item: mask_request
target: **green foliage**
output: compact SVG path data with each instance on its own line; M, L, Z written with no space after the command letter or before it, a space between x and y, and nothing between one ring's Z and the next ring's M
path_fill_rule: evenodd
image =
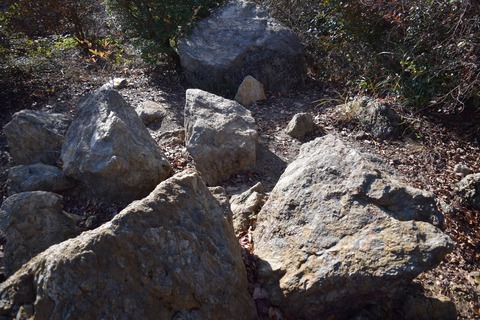
M461 110L470 102L480 98L480 66L479 62L480 46L480 6L479 0L451 0L447 1L431 0L367 0L363 1L345 0L341 1L331 0L316 1L312 0L258 0L267 5L276 16L296 31L303 41L317 76L324 81L345 86L352 90L362 91L379 96L393 95L402 99L406 104L414 107L418 110L432 106L440 106L449 113Z
M144 59L150 62L154 62L163 56L175 57L176 53L175 49L178 38L187 32L195 19L202 18L209 14L210 10L218 5L223 1L215 0L187 0L183 1L171 0L107 0L107 5L117 16L126 32L134 38L141 49L142 55Z

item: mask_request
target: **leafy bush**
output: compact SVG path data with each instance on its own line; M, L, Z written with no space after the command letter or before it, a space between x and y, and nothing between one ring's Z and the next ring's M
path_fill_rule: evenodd
M141 49L143 57L148 61L153 62L157 61L162 56L176 57L176 53L175 49L178 38L187 32L194 20L208 15L211 9L219 5L223 0L186 0L182 1L172 0L107 0L108 7L116 14L123 28L133 37L137 39Z
M346 0L342 1L328 0L317 1L311 0L258 0L270 8L274 15L295 30L305 44L310 60L320 79L379 96L395 95L403 99L405 103L418 109L441 105L448 113L461 110L472 101L477 104L480 97L480 66L479 62L480 46L479 40L480 30L480 4L478 0L453 0L447 1L425 0L366 0L362 1Z

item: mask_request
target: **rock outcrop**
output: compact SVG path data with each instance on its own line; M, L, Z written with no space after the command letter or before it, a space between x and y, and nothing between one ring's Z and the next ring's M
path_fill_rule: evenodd
M303 48L297 36L289 29L283 26L277 21L269 16L267 12L254 3L240 0L230 2L222 7L209 17L199 22L190 34L179 42L178 48L181 64L187 79L191 86L232 98L243 79L248 75L252 76L263 84L268 91L284 93L302 88L306 77L306 71Z
M188 89L186 93L185 118L186 142L186 148L193 158L197 169L202 175L207 185L214 186L221 182L242 171L254 169L256 162L256 148L258 136L255 122L250 112L238 103L198 89Z
M56 244L79 234L79 230L75 224L75 220L66 214L62 212L62 208L63 198L59 195L51 192L36 191L15 194L6 199L0 209L0 227L6 240L4 255L5 275L10 275L37 254L43 251L52 245Z
M16 166L9 169L8 180L7 181L10 191L16 193L30 191L43 191L58 192L70 189L76 186L76 182L72 179L66 176L59 167L38 163L37 164Z
M420 273L437 265L453 247L453 242L430 222L440 224L443 218L437 209L432 194L406 186L382 171L378 166L357 151L346 146L336 136L328 135L303 145L297 160L288 166L258 216L256 253L261 260L259 277L267 291L271 294L271 300L284 308L288 314L305 319L317 319L332 316L343 318L351 317L369 303L380 302L391 298Z
M153 138L132 107L122 98L118 92L111 90L98 90L79 106L77 116L68 130L62 150L63 169L66 175L82 182L88 190L97 196L113 201L125 203L144 197L154 189L158 183L166 179L171 173L171 167L162 151Z
M13 318L19 314L37 319L102 319L256 319L255 305L247 290L246 272L243 265L239 246L233 234L231 223L231 212L225 210L225 206L220 206L203 182L199 174L191 169L178 174L159 184L152 193L142 200L133 202L110 221L96 229L89 231L50 248L30 261L0 286L0 315Z
M63 114L52 114L31 110L23 110L14 114L13 118L8 124L4 126L3 131L7 138L10 152L16 165L26 165L38 163L42 163L52 165L56 165L59 160L64 137L71 122L71 119Z

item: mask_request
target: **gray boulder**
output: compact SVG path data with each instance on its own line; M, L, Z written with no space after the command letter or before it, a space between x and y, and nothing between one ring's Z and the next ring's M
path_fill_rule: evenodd
M233 225L235 233L237 234L243 231L247 231L249 225L251 220L253 220L252 216L257 215L265 201L264 200L265 196L263 186L260 182L253 186L249 189L240 194L232 196L230 200L230 207L232 211L233 215Z
M480 209L480 173L476 173L474 174L469 174L458 183L457 188L458 192L463 196L465 202L472 206L473 208Z
M179 42L178 48L181 64L187 79L191 86L219 94L224 96L233 97L242 81L247 75L251 75L265 86L265 90L284 93L302 88L306 77L306 71L303 48L297 36L289 29L283 26L277 21L269 16L267 12L254 3L240 0L230 2L222 7L209 17L199 22L190 34Z
M256 148L258 136L254 119L249 111L238 103L198 89L188 89L186 93L185 118L186 148L194 160L196 168L202 175L207 185L214 186L240 172L253 169L256 163Z
M315 129L315 124L312 115L309 113L299 113L294 115L294 116L288 124L285 130L286 134L294 138L301 139L306 135L312 133Z
M344 108L348 118L358 121L362 126L364 130L372 134L376 139L383 140L394 137L397 131L400 118L388 103L379 101L379 100L367 97L358 97L342 106Z
M35 255L43 251L52 245L59 243L80 233L79 229L75 226L76 221L62 211L63 198L59 195L51 192L36 191L20 193L11 196L4 201L0 210L0 226L6 241L4 255L5 274L9 276L27 262Z
M8 180L7 182L11 192L18 193L18 192L35 191L43 191L58 192L73 188L77 185L74 180L66 176L59 167L38 163L37 164L16 166L9 169Z
M223 210L206 186L196 171L184 171L159 184L152 193L142 200L133 202L108 223L50 248L30 261L0 286L0 315L12 318L27 311L35 319L230 319L256 319L256 313L253 301L247 291L246 272L242 262L239 245L234 236L229 219L231 212Z
M303 145L298 158L288 166L258 216L257 237L255 252L261 260L259 277L273 302L283 307L288 314L304 319L314 319L334 317L343 319L353 316L370 303L381 302L392 298L420 273L436 266L453 247L453 242L428 220L440 223L442 219L431 194L404 185L382 171L379 167L357 151L346 146L336 136L328 135Z
M241 83L235 96L235 100L244 106L248 106L252 103L266 99L264 88L263 84L251 76L247 76Z
M166 179L171 174L171 167L160 148L153 139L133 108L122 98L118 92L111 90L99 90L92 95L79 106L77 116L67 133L62 150L63 169L66 175L82 182L90 192L105 199L124 203L133 200L142 198L152 191L158 183Z
M70 118L63 114L52 114L30 110L23 110L14 114L12 120L4 127L3 131L7 138L10 152L16 165L25 165L38 163L42 163L52 165L56 165L59 160L64 137L71 122Z

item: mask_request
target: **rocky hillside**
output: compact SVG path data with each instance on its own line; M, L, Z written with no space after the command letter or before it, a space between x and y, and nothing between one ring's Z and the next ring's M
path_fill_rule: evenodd
M447 116L409 112L394 101L362 96L339 97L328 84L318 82L301 67L292 68L301 75L289 75L282 70L293 71L284 61L276 43L280 34L289 39L292 35L273 23L260 24L263 15L255 20L260 31L251 31L235 49L254 39L256 52L247 47L243 59L217 58L223 63L230 62L240 73L255 57L257 62L251 71L266 87L254 82L256 98L245 100L241 93L233 100L232 85L205 87L214 93L192 88L192 76L209 66L185 57L183 64L187 74L170 66L152 68L141 63L132 51L128 65L107 67L82 58L75 49L59 54L57 67L36 75L31 83L49 83L26 96L13 96L2 105L0 146L1 174L2 282L0 286L0 317L5 318L91 317L202 319L318 319L473 319L479 317L480 271L478 183L480 145L476 137L480 115L475 113ZM270 78L277 72L270 65L294 83L291 90ZM217 79L207 78L208 86L224 76L215 70ZM211 22L214 34L223 27ZM193 79L201 88L204 76ZM206 48L184 48L188 53ZM14 84L26 79L10 78Z

